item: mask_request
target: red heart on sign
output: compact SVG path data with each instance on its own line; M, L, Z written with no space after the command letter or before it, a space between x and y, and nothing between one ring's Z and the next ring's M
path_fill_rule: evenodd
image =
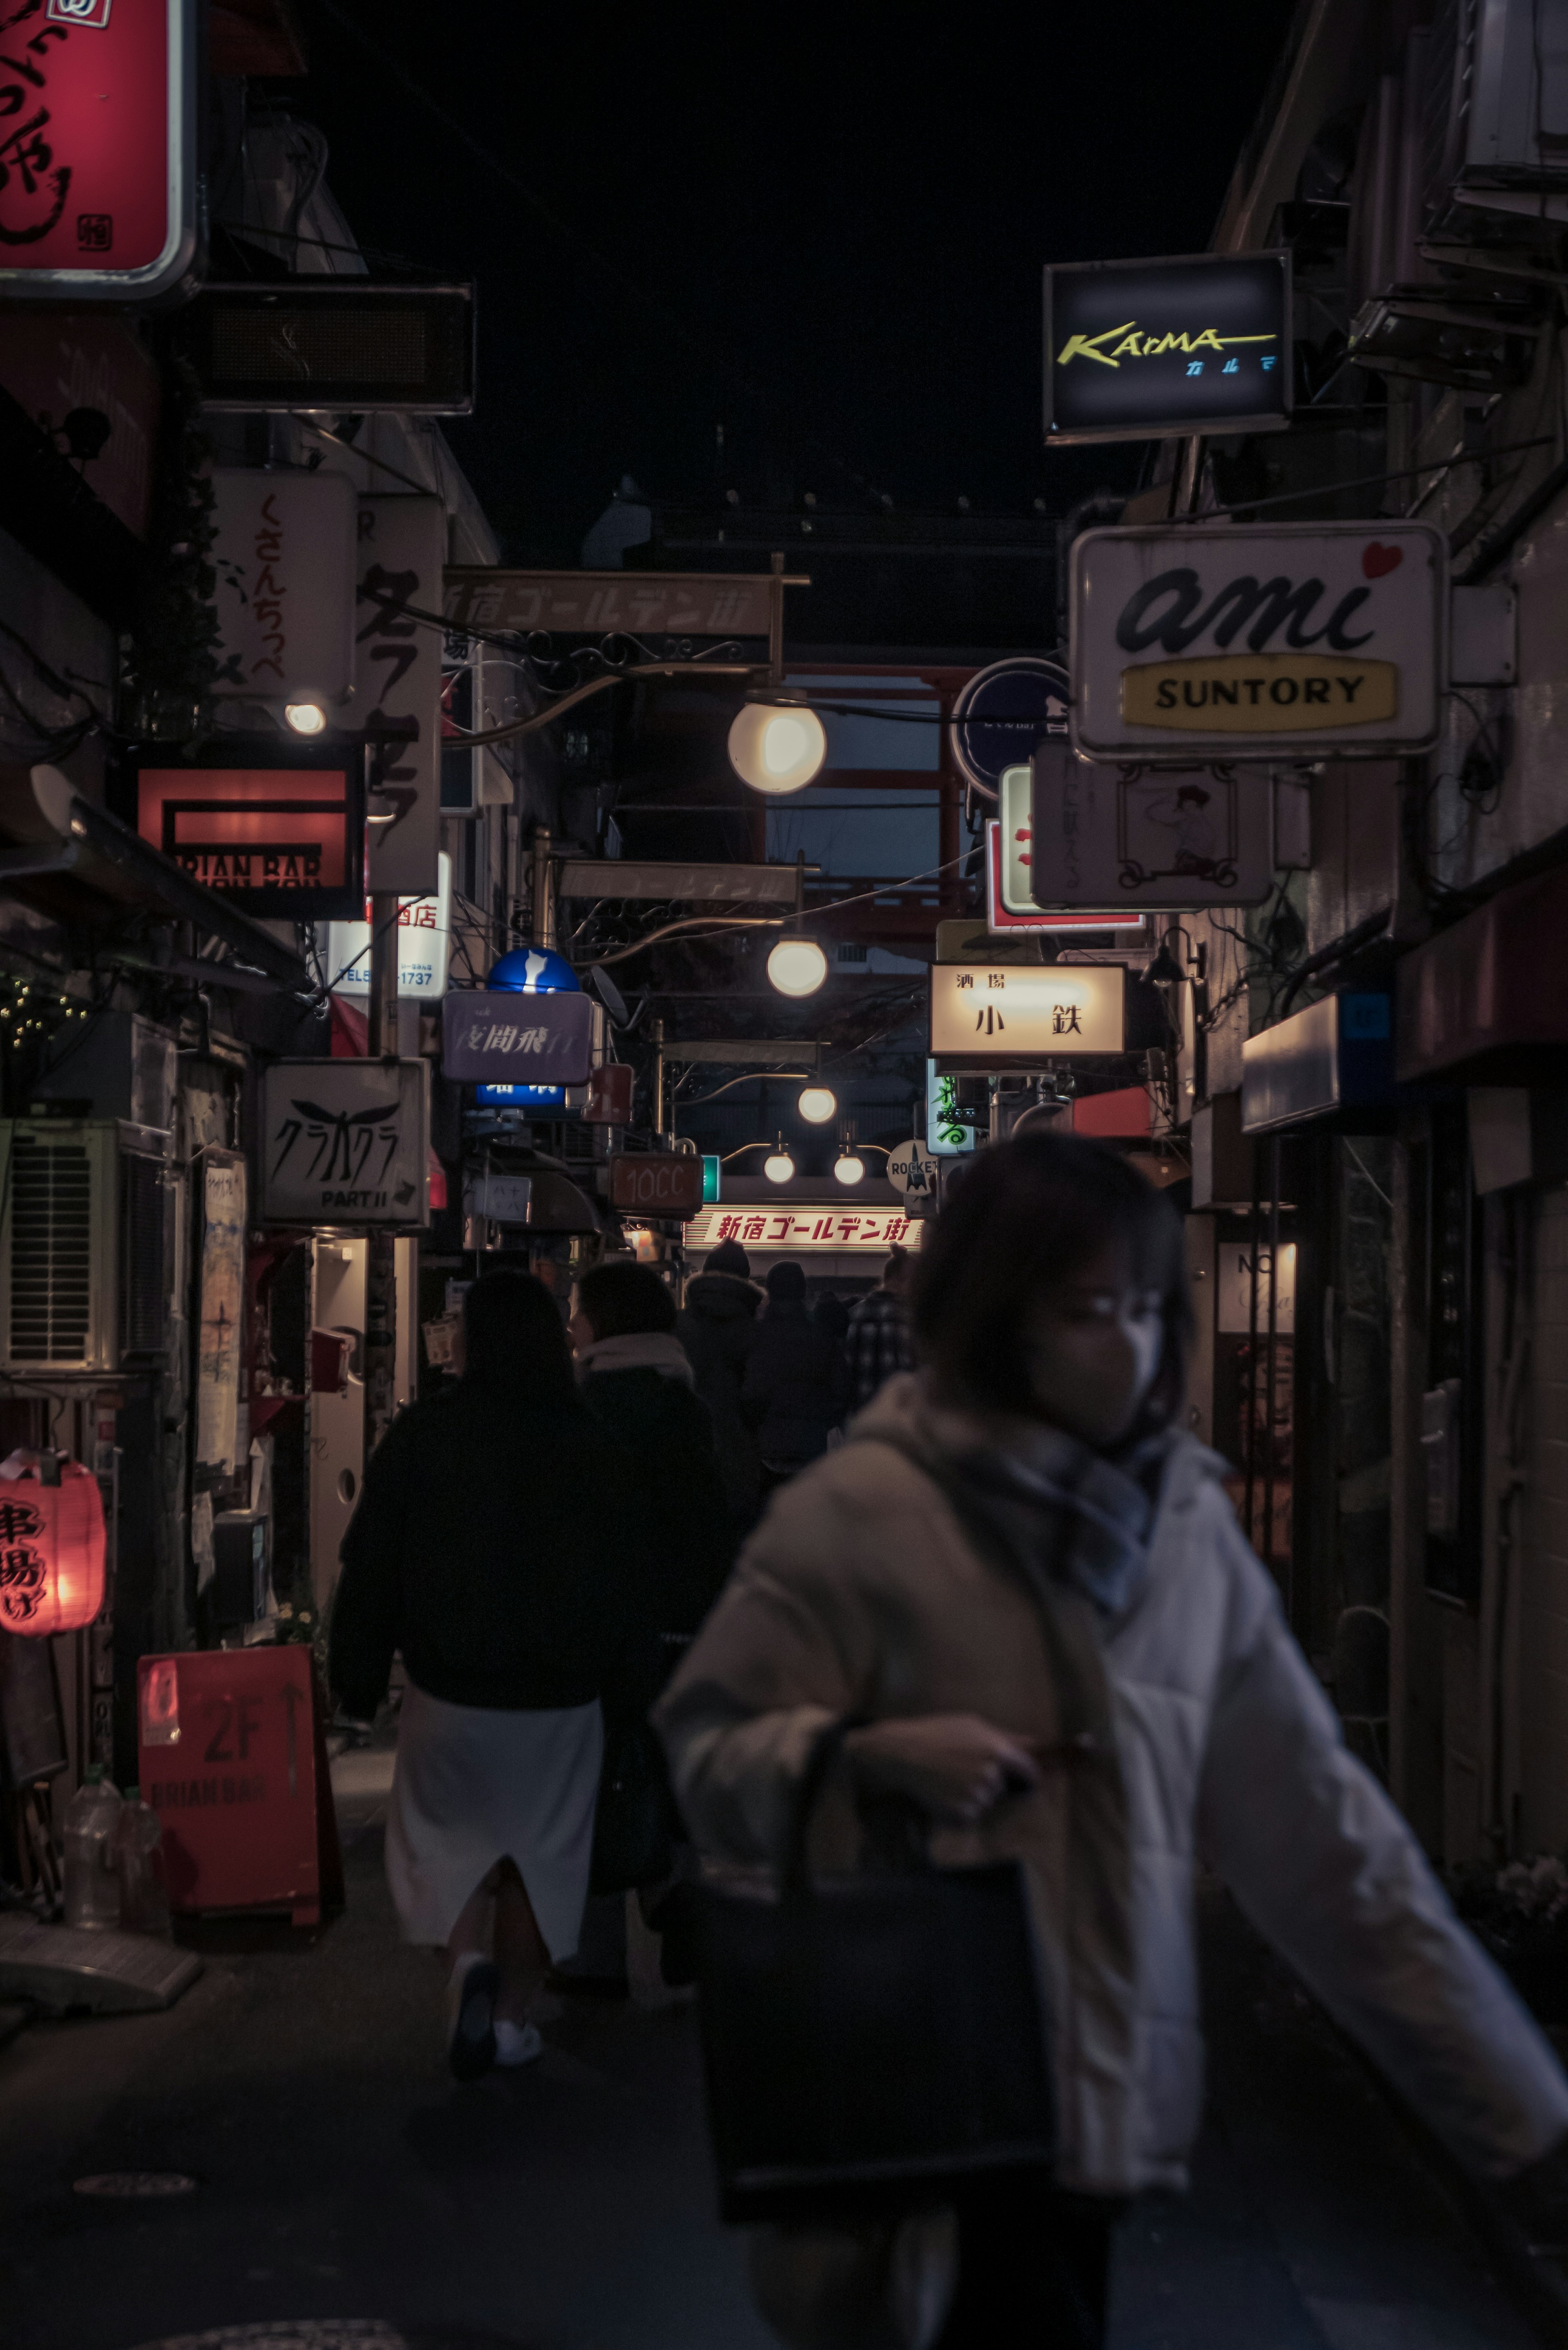
M1386 546L1373 542L1363 550L1362 564L1364 575L1369 579L1376 579L1394 571L1403 560L1403 549L1397 546Z

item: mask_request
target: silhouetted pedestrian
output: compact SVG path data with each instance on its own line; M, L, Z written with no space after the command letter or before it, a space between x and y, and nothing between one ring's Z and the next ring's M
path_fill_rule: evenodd
M910 1263L907 1250L895 1245L886 1263L878 1287L858 1299L850 1310L846 1347L854 1384L854 1408L857 1410L868 1404L891 1376L915 1367L907 1301Z
M767 1277L768 1303L757 1323L742 1391L742 1408L755 1430L758 1452L771 1482L775 1483L826 1451L830 1431L842 1425L852 1395L848 1367L839 1345L814 1324L805 1304L805 1280L800 1264L788 1260L774 1264Z
M753 1433L741 1408L741 1392L763 1292L750 1280L749 1259L738 1242L724 1241L709 1253L702 1272L687 1281L684 1305L676 1320L676 1333L691 1365L696 1392L711 1414L715 1449L733 1525L739 1534L749 1531L755 1518L761 1486L761 1466Z

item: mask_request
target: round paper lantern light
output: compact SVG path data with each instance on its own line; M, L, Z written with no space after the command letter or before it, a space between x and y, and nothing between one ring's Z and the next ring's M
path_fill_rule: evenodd
M43 1483L36 1465L27 1467L20 1475L0 1479L0 1629L27 1638L80 1630L95 1621L102 1609L105 1594L106 1534L100 1492L96 1477L79 1462L63 1461L58 1483Z

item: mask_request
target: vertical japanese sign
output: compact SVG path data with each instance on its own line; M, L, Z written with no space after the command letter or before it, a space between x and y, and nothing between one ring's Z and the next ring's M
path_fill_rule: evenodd
M239 1371L246 1196L246 1163L239 1153L211 1148L202 1158L202 1218L199 1277L199 1328L195 1463L233 1475L237 1456Z
M379 753L369 796L367 884L369 890L423 898L437 892L440 833L440 708L443 629L413 617L406 607L440 613L447 534L444 509L439 498L411 495L365 496L359 500L359 563L357 598L357 697L365 711L365 735Z
M154 298L176 286L192 265L196 244L195 115L197 48L195 0L0 0L0 296L124 301Z
M213 471L215 603L221 629L217 691L278 702L315 695L330 704L341 701L354 687L356 620L353 592L358 515L355 493L347 477L327 471L294 473L222 468Z

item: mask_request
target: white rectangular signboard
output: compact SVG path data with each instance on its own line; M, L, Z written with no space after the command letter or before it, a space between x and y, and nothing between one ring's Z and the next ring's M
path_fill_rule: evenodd
M442 1075L462 1083L576 1086L587 1083L592 1064L593 1003L587 995L576 992L452 991L443 1001Z
M930 966L930 1052L940 1058L975 1067L1085 1054L1116 1054L1124 1050L1124 975L1121 964L1035 966L940 963Z
M919 1247L925 1227L900 1210L857 1211L817 1204L781 1209L706 1207L686 1225L684 1243L688 1253L701 1253L730 1239L746 1245L784 1250L877 1251L885 1253L895 1244L912 1251Z
M424 1225L430 1152L430 1074L427 1061L321 1057L275 1062L263 1067L262 1211L263 1223L416 1228Z
M1119 772L1079 759L1065 744L1043 744L1033 758L1031 883L1040 898L1065 905L1161 910L1262 903L1272 888L1272 794L1268 775L1220 766Z
M315 698L330 706L344 701L355 685L355 576L358 501L348 478L326 470L315 473L219 468L213 472L214 606L221 631L215 693L282 702Z
M1167 764L1418 753L1436 743L1449 608L1444 535L1424 524L1381 521L1303 525L1204 524L1090 531L1074 542L1070 574L1072 730L1075 745L1091 760Z

